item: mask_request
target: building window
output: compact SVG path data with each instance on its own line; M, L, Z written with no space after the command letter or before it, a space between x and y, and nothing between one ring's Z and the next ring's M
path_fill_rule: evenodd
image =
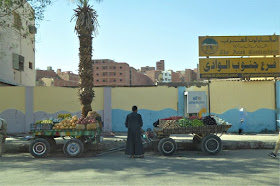
M107 72L103 72L103 76L107 76L109 74Z
M108 66L103 66L102 69L108 69Z
M119 80L122 81L122 79Z
M105 79L103 79L103 82L105 82Z
M122 69L122 67L119 68Z
M22 27L22 24L21 19L19 14L14 12L14 27L18 29L19 31Z
M99 69L99 67L96 67L96 69Z
M119 74L122 75L122 73Z
M102 63L105 63L105 61L102 61Z
M116 69L116 67L114 66L109 66L109 69Z
M29 62L29 68L32 69L33 69L33 66L31 62Z
M167 81L167 78L165 78L165 81Z
M100 73L96 73L97 77L99 74Z
M114 74L115 75L116 75L115 71Z
M114 82L116 82L116 79L114 79Z
M99 82L99 80L96 80L96 82Z

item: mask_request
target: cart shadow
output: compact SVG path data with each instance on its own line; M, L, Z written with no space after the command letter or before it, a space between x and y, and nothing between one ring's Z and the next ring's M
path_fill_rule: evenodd
M223 151L219 154L214 156L208 156L199 151L194 151L190 152L186 151L178 151L171 157L159 156L159 153L153 152L149 152L145 154L145 158L136 158L132 159L124 155L124 152L116 152L98 157L98 153L94 152L89 152L80 158L66 158L62 152L57 152L48 156L48 158L41 158L35 159L29 154L23 154L19 157L15 155L7 157L3 156L0 160L0 170L3 171L13 168L14 169L23 169L26 171L41 171L43 168L45 172L72 172L91 169L91 170L110 174L114 174L114 172L125 171L136 168L144 171L143 177L162 176L175 173L177 174L202 176L201 179L206 179L200 173L214 173L228 176L254 180L255 176L251 178L247 176L248 172L252 175L265 173L269 170L272 171L279 170L279 158L273 159L268 157L261 151L256 150L246 151L239 150L237 151ZM259 181L263 184L269 185L274 183L273 180L271 182ZM255 153L254 157L249 155ZM209 175L208 179L212 179ZM127 179L124 175L124 180Z

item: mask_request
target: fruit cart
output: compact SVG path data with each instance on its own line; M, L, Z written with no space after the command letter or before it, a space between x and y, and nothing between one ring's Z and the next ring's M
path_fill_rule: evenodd
M77 115L71 118L71 115L66 114L59 119L51 119L38 121L34 124L31 124L30 127L33 138L29 147L29 151L33 157L39 158L46 157L50 152L54 151L56 147L56 143L55 138L62 137L64 140L66 136L69 140L67 139L63 147L64 154L68 157L79 157L94 143L99 143L102 129L102 123L99 115L95 112L89 112L89 115L85 118L78 119Z
M220 152L222 148L222 141L220 138L232 125L228 124L216 125L190 126L182 127L175 124L177 120L159 120L159 126L154 128L154 132L155 132L157 136L157 140L159 141L158 145L158 149L160 153L166 156L170 156L177 150L177 146L175 140L169 137L174 134L193 134L193 144L199 147L205 153L210 155L214 155ZM166 127L167 124L170 127ZM220 136L217 135L220 134Z
M55 138L61 137L63 138L68 137L72 138L66 142L63 147L63 151L66 156L69 157L78 157L82 155L92 143L99 143L100 141L101 128L99 127L95 130L85 130L87 129L81 130L76 129L68 130L70 129L59 130L55 129L43 130L44 129L38 130L32 130L33 138L29 148L31 155L37 158L45 157L51 152L55 150L56 144Z

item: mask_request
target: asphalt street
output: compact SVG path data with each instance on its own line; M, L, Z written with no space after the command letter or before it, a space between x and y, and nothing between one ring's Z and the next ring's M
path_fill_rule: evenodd
M40 159L34 159L29 153L9 154L5 154L0 160L0 186L11 185L280 185L280 164L279 157L274 159L265 155L272 150L233 150L231 151L223 151L217 155L213 156L209 156L199 151L181 151L177 152L171 157L159 156L159 154L151 152L146 154L144 159L139 158L131 159L122 152L108 154L95 158L93 153L88 153L85 157L73 159L67 158L61 153L52 154L48 158Z

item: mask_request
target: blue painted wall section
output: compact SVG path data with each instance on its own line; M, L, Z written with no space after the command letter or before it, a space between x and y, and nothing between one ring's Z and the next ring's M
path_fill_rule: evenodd
M260 109L254 112L249 112L241 113L239 110L235 109L231 109L222 114L220 114L210 113L217 116L233 125L232 126L228 131L229 132L238 132L239 128L241 127L246 134L246 132L251 133L257 133L265 131L275 131L275 122L276 118L275 111L270 109ZM242 117L244 121L242 125L242 127L240 121Z
M180 87L178 87L178 116L184 116L184 92L186 88L187 87L182 86Z
M145 130L148 128L153 128L153 123L159 119L161 119L177 115L177 111L173 109L168 108L163 110L157 111L153 111L151 110L141 109L137 112L140 114L141 114L144 125L143 128ZM118 132L126 132L127 130L127 128L125 126L125 121L127 114L131 113L131 111L127 111L118 109L113 109L112 112L112 127L113 131Z

